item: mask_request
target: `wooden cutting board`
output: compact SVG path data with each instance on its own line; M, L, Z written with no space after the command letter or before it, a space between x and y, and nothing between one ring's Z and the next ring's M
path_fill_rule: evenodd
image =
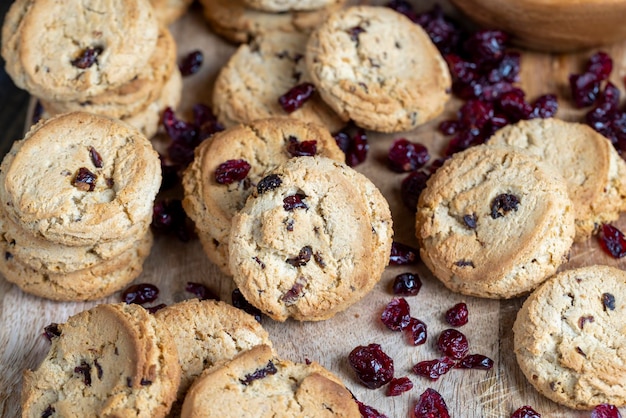
M315 360L339 375L357 398L391 417L407 417L420 394L429 386L444 396L453 418L508 418L516 408L530 404L545 417L587 418L590 413L568 410L539 395L527 382L516 364L513 352L511 327L523 299L500 301L467 297L450 292L421 265L388 268L378 285L360 302L329 320L315 323L286 322L280 323L264 318L263 325L268 331L280 356L295 361ZM38 366L50 346L42 335L43 327L52 322L64 322L69 316L100 303L119 301L119 293L95 303L58 303L30 296L0 277L0 416L8 418L18 417L20 413L19 403L22 370ZM197 240L184 244L172 237L158 236L151 254L145 264L143 274L135 281L155 283L161 292L158 302L170 304L191 297L183 288L188 281L205 283L229 303L234 284L208 261ZM444 148L449 140L436 129L441 120L453 118L461 102L453 99L440 118L411 132L400 135L368 134L371 146L367 162L356 167L379 187L389 202L394 220L395 240L417 247L414 235L414 215L401 203L399 187L404 175L391 172L385 165L386 154L394 139L402 137L427 145L434 159ZM179 46L179 57L197 48L204 52L205 62L200 72L185 79L183 101L179 115L188 115L193 103L210 103L212 85L219 70L236 48L213 34L203 20L199 8L193 10L171 28ZM461 329L470 340L470 352L487 355L496 362L491 371L452 371L434 383L416 375L410 369L417 362L440 357L435 348L436 336L447 326L443 319L444 311L461 301L467 302L470 313L470 323ZM570 73L580 72L593 50L575 54L557 55L523 52L521 85L530 100L542 94L555 93L559 96L559 118L580 121L584 112L571 109L567 79ZM423 281L423 287L417 296L407 298L413 315L428 324L429 339L425 345L414 347L406 343L402 334L389 331L380 321L380 313L393 296L389 288L395 275L408 271L418 273ZM386 397L385 388L370 390L358 383L347 362L347 356L354 347L377 342L395 361L395 377L409 376L415 385L412 390L397 397ZM612 259L600 250L596 238L572 247L570 262L562 269L595 264L605 264L626 268L626 262ZM623 80L626 73L626 42L604 48L614 59L613 82L623 90ZM626 214L615 225L626 231ZM421 7L428 9L433 3L426 2ZM166 143L157 139L155 145L162 146ZM443 10L453 11L447 3Z

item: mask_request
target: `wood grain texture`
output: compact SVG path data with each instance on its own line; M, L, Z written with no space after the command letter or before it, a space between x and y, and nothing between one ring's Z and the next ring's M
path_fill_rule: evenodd
M499 301L467 297L450 292L421 265L387 268L379 284L363 300L330 320L313 323L263 321L279 354L292 361L316 360L338 374L357 398L391 417L407 417L420 394L429 386L442 393L454 418L507 418L518 406L531 405L545 417L564 418L587 418L590 413L569 410L542 397L527 383L515 361L512 344L512 324L523 299ZM0 278L0 416L10 418L19 417L19 401L22 370L35 367L46 354L48 343L42 336L43 327L51 322L63 322L71 315L99 303L119 300L119 293L94 303L57 303L30 296ZM186 281L205 283L228 302L234 285L231 280L221 275L204 255L198 242L182 243L173 238L160 236L156 240L153 250L136 282L152 282L160 288L161 294L157 302L170 303L192 297L184 289ZM395 240L417 246L414 236L414 215L403 206L400 197L400 183L404 176L387 170L385 162L387 151L395 138L403 137L421 142L435 155L444 149L449 140L436 131L440 121L454 116L461 102L453 99L442 117L413 131L400 135L369 134L371 150L367 162L357 169L373 180L389 201L394 220ZM435 347L436 336L447 327L443 319L444 312L459 301L467 302L470 312L470 323L461 329L469 339L471 352L487 355L495 361L494 369L486 372L453 370L434 383L414 374L410 369L416 362L440 357ZM181 55L200 48L205 54L205 64L198 74L185 79L184 103L178 114L189 116L192 104L199 102L210 103L212 85L219 69L236 49L211 33L198 11L194 10L172 27ZM570 109L567 81L568 73L580 71L592 50L573 55L550 55L524 52L522 60L522 85L531 100L544 93L557 93L560 98L559 118L580 121L583 112ZM417 296L407 298L413 315L428 324L429 338L425 346L413 347L406 343L402 334L389 331L379 320L382 309L393 298L390 287L394 276L407 271L416 272L422 277L423 287ZM377 343L395 360L395 377L409 376L415 385L412 390L398 397L385 397L385 388L370 391L358 383L348 365L347 356L354 346ZM611 259L600 250L597 241L593 238L574 247L567 268L593 264L607 264L626 268L626 261ZM623 78L626 73L626 43L605 48L612 55L615 63L613 82L623 90ZM626 231L626 214L616 224ZM166 142L156 139L155 146L162 147ZM432 5L420 3L420 7L427 8Z

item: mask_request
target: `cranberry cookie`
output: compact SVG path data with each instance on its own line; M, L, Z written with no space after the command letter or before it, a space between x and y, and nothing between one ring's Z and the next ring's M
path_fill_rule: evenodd
M341 0L244 0L245 5L254 9L271 12L284 12L298 10L315 10L342 2Z

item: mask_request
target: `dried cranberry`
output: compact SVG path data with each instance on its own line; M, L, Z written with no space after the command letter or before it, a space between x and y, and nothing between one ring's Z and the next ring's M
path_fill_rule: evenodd
M586 72L594 74L599 80L607 80L612 71L613 67L613 62L611 58L607 53L600 51L593 55L589 60L587 64Z
M72 180L71 184L78 189L82 191L87 191L92 192L95 188L97 179L97 175L93 173L85 167L80 167Z
M316 155L317 151L317 140L311 140L299 142L298 139L291 135L288 139L289 142L287 148L288 153L293 157L308 156L312 156Z
M276 374L278 370L276 368L271 359L264 368L258 369L254 372L250 374L245 375L244 379L240 379L241 383L247 386L255 380L258 380L267 377L268 375L272 375Z
M490 121L494 114L494 108L491 103L475 99L470 99L459 109L458 116L459 122L464 129L473 128L482 129Z
M54 338L58 337L61 335L61 331L59 328L59 324L54 322L44 327L44 336L50 341Z
M427 180L431 177L429 174L420 170L411 172L408 176L404 178L401 184L401 197L404 204L407 208L413 211L416 211L418 201L421 193L426 187Z
M293 267L302 267L306 265L310 261L312 254L312 249L310 246L302 247L297 256L284 260Z
M197 73L203 64L204 58L203 52L199 50L195 50L183 57L179 64L179 69L182 76L188 76Z
M198 137L195 142L198 143L216 133L225 130L224 126L218 122L217 118L210 107L201 103L193 105L193 117Z
M396 276L393 283L393 294L401 296L414 296L418 294L421 288L422 284L420 277L416 274L411 273L407 272Z
M415 346L424 344L427 339L427 328L426 324L422 321L416 318L411 317L408 326L403 330L408 339L410 343Z
M452 52L458 48L459 39L461 38L461 30L457 24L445 16L440 6L437 3L432 9L415 17L414 21L421 26L431 39L437 48L444 54Z
M145 307L146 310L151 314L153 314L162 309L166 307L167 307L167 305L163 303L149 307Z
M266 192L266 191L273 190L277 188L282 184L282 180L279 175L275 174L270 174L259 181L257 185L257 191L260 195Z
M359 40L359 35L362 33L366 32L366 30L359 26L355 26L347 30L347 32L349 35L351 40L356 43L357 43L358 46Z
M306 82L296 85L284 94L279 97L278 102L286 113L291 113L303 106L307 100L311 98L316 91L315 86L311 83Z
M437 346L440 351L450 357L457 360L463 358L467 353L469 349L469 344L467 339L463 333L455 329L447 329L442 331L437 342Z
M471 215L464 215L463 217L463 221L466 226L471 229L476 229L477 225L477 219L476 214L472 213Z
M83 383L87 386L91 386L92 381L91 378L91 367L87 362L83 360L80 365L74 368L74 372L83 375Z
M215 179L218 184L232 184L233 182L240 181L246 178L251 168L250 164L246 161L242 159L232 159L220 164L215 171Z
M533 109L529 103L525 101L525 93L520 89L515 88L501 95L496 101L498 108L507 118L512 123L525 119L529 119L532 113Z
M101 168L103 167L103 163L101 155L96 151L94 147L90 147L89 150L90 156L93 163L96 168Z
M43 105L41 103L38 99L35 103L31 120L32 124L36 124L40 121L44 111Z
M130 286L123 291L121 296L121 300L128 304L132 303L142 305L146 303L152 302L157 299L159 294L159 290L157 286L149 283L142 283L136 284Z
M421 376L429 378L431 380L435 381L452 369L455 365L455 361L447 357L443 357L438 359L420 362L413 366L412 370L417 374Z
M387 389L386 396L397 396L413 388L413 384L411 380L407 377L402 377L400 378L395 378L390 381Z
M390 256L390 265L405 265L414 264L419 261L418 251L412 247L408 246L408 245L393 241L392 244Z
M508 35L502 31L494 30L481 30L470 36L470 38L465 41L464 46L467 53L471 56L473 60L480 62L487 61L492 61L499 60L503 56L506 43L508 39Z
M412 412L412 418L450 418L446 403L440 394L432 388L428 388L421 394L417 403Z
M307 197L303 194L295 194L285 197L283 200L283 207L285 211L292 211L296 209L308 209L308 207L303 200Z
M532 104L532 110L528 118L551 118L555 116L558 110L558 104L557 97L552 94L548 94L538 97Z
M410 306L404 298L397 299L394 299L387 304L381 315L381 320L391 331L400 331L408 326L411 318L410 313Z
M502 217L506 214L512 210L517 211L520 202L516 195L509 194L501 194L496 196L491 203L491 218L496 219Z
M261 311L257 308L252 305L245 299L240 290L237 288L232 291L231 297L232 305L235 307L240 309L253 316L258 321L256 322L261 322Z
M530 406L523 406L515 411L511 416L511 418L539 418L542 416L537 412Z
M599 404L592 410L590 418L621 418L621 415L618 409L614 405L608 404Z
M455 305L446 312L445 317L446 322L452 326L457 327L467 324L468 320L468 312L467 305L462 302Z
M580 108L592 105L598 96L600 89L600 80L596 74L590 73L584 73L582 74L570 74L569 79L570 87L572 96L577 107Z
M412 5L408 1L404 0L391 0L386 6L396 11L397 12L406 16L411 20L415 22L416 20L416 14Z
M496 83L503 82L514 83L519 81L519 77L521 57L518 52L513 52L505 51L499 61L488 71L487 78L490 83Z
M180 200L176 199L164 200L156 202L153 207L153 217L151 227L156 231L167 234L171 233L176 235L180 241L187 242L190 240L193 232Z
M626 239L623 233L615 227L608 224L602 224L600 232L598 236L600 245L603 249L606 252L614 258L623 258L626 254Z
M48 406L42 413L41 418L48 418L52 416L56 411L55 408L50 405L48 405Z
M611 310L615 310L615 296L610 293L603 293L602 296L602 302L604 311Z
M471 62L463 60L460 56L453 54L447 54L445 58L451 73L452 77L456 80L463 83L470 83L475 80L478 76L478 67L476 63Z
M407 172L415 170L423 166L430 158L430 156L427 148L421 144L417 143L411 142L404 138L401 138L394 141L394 142L388 153L388 162L389 166L393 171L400 172Z
M578 324L581 330L582 330L587 322L592 323L595 321L594 317L592 316L581 316L578 321Z
M357 404L362 418L387 418L387 416L381 413L372 407L364 404L358 400L356 398L355 401Z
M369 148L365 131L360 128L355 128L351 125L344 129L332 135L340 149L344 152L346 164L353 167L365 161ZM355 131L354 135L350 135L350 131Z
M203 284L199 283L191 282L187 282L185 289L188 292L193 293L197 299L202 300L219 300L219 298L213 291Z
M161 162L162 181L161 182L160 191L168 190L176 186L179 182L178 172L179 166L167 164L163 155L159 154Z
M76 67L80 69L86 69L90 67L97 62L97 58L103 51L103 47L88 47L82 51L80 55L75 60L71 60L71 64Z
M466 356L457 363L455 367L461 369L473 369L488 370L492 368L494 364L493 360L483 355L477 354L471 354Z
M359 381L367 387L373 389L378 388L389 382L393 378L394 370L393 360L381 350L380 345L376 344L370 344L367 346L358 346L349 353L349 364L355 372Z

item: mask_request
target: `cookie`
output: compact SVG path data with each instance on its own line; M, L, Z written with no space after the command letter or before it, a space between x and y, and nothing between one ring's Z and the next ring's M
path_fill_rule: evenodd
M339 0L326 7L312 11L297 11L282 13L273 13L260 11L247 7L243 0L199 0L203 7L204 15L214 32L235 43L247 43L260 34L275 30L285 32L309 32L327 18L329 14L344 4L346 0Z
M251 8L263 11L272 12L284 12L298 10L314 10L330 6L340 2L336 0L244 0L245 6Z
M279 98L294 87L311 82L306 70L303 59L308 35L298 33L288 34L276 31L255 37L251 44L241 45L218 74L213 91L213 108L219 121L227 127L275 116L286 116L326 126L331 132L339 131L345 124L322 100L316 93L298 109L290 113L286 112L279 103Z
M270 347L261 345L243 353L220 368L206 371L196 381L186 396L181 416L183 418L200 418L213 416L228 417L240 417L244 416L284 418L291 417L361 417L358 407L351 394L337 378L317 363L300 364L276 358Z
M576 409L593 409L596 405L607 403L620 407L626 405L626 329L626 272L613 267L596 265L562 272L549 280L539 288L524 302L513 327L515 352L518 364L530 383L542 394L557 403Z
M2 56L6 62L6 70L17 86L29 91L34 96L53 101L66 100L82 100L99 94L128 82L142 71L155 49L158 35L158 24L149 0L110 0L86 3L78 0L57 1L53 0L17 0L12 5L5 19L2 35Z
M232 216L243 207L247 199L266 172L299 153L299 147L309 145L308 151L342 162L345 157L328 131L320 126L286 118L273 118L253 122L249 125L242 125L228 129L213 136L210 141L205 141L196 149L194 160L188 167L183 176L184 198L182 204L187 214L195 223L199 238L208 256L226 274L230 275L228 264L228 245ZM216 181L216 170L225 163L242 159L251 166L244 179L227 184Z
M375 185L367 178L344 164L322 157L296 157L283 163L257 183L256 192L249 197L244 208L233 217L229 245L229 265L235 282L247 301L275 320L284 321L289 317L299 320L315 321L329 318L360 300L380 279L383 271L389 260L392 238L392 219L387 202Z
M166 26L169 25L184 15L191 4L193 0L149 0L154 8L156 16L160 23Z
M481 145L455 154L438 169L429 180L418 201L416 220L416 235L419 241L421 259L438 279L450 290L468 295L490 298L511 298L530 291L554 273L567 258L575 234L573 205L567 194L565 183L560 175L541 166L537 159L512 149Z
M260 344L271 346L271 342L268 334L252 316L239 309L225 303L212 300L201 301L193 299L171 305L157 312L156 317L161 325L169 330L176 344L181 368L181 381L178 391L177 399L182 404L185 394L197 376L205 370L232 359L238 354Z
M145 223L151 220L153 202L160 185L161 177L159 157L149 141L135 129L117 120L86 113L76 112L51 118L36 125L28 132L24 140L15 142L0 166L0 198L10 218L32 233L61 244L82 246L124 239L145 231Z
M533 119L504 127L495 133L489 140L489 144L514 146L539 157L545 163L554 168L565 178L569 195L574 205L576 229L576 241L586 240L602 223L608 223L617 219L620 211L626 210L626 164L618 154L610 141L587 125L562 121L557 119Z
M4 240L0 240L0 250L3 255L0 259L0 272L6 280L17 285L22 291L47 299L62 301L78 301L97 300L107 296L125 287L142 273L143 263L148 256L153 242L152 234L149 230L145 236L135 241L130 248L116 256L81 270L75 270L71 272L51 273L41 270L37 270L21 262L13 256L11 245Z
M58 326L59 335L52 338L51 347L46 357L35 371L25 371L22 392L23 417L39 418L43 416L107 417L140 417L153 418L165 416L174 400L180 376L175 345L167 330L159 327L157 320L140 306L133 304L104 304L80 313L69 318L66 323Z
M386 7L364 6L355 6L334 13L321 25L313 31L308 41L305 57L307 67L314 83L322 97L344 120L352 119L356 124L364 128L384 132L396 132L410 130L438 116L442 111L450 96L451 79L447 64L424 30L406 17Z

